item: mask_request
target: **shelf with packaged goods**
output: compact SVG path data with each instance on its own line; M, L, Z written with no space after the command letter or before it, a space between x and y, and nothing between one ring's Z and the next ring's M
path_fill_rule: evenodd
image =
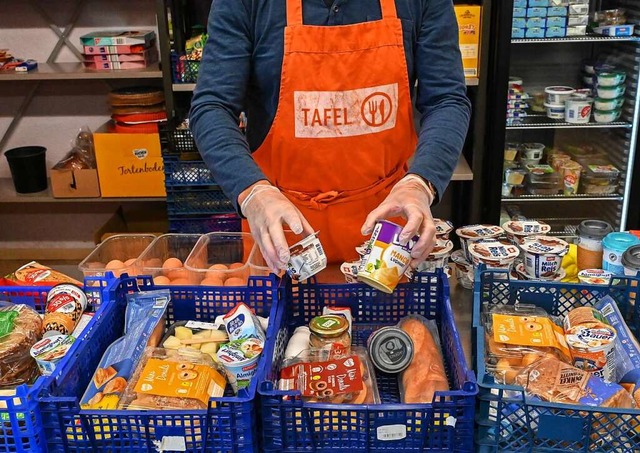
M605 36L594 34L589 34L582 36L572 36L557 38L523 38L511 39L511 44L533 44L556 43L587 43L610 42L640 42L640 36Z
M616 194L608 195L586 194L578 194L570 196L560 194L556 195L523 195L511 197L503 197L501 202L543 202L584 201L623 201L623 196Z
M194 83L175 83L171 85L174 92L192 92L195 88L196 84ZM479 78L475 77L466 77L465 80L467 86L479 86Z
M10 71L0 72L0 81L40 81L63 80L78 80L93 79L97 80L116 79L162 79L162 73L158 63L153 64L146 68L133 70L98 70L85 68L82 63L38 63L38 67L32 71L26 72L20 72Z
M607 123L599 123L595 122L583 123L571 123L560 120L551 119L543 115L531 115L521 119L522 123L507 123L506 128L507 130L526 129L548 129L571 128L631 128L633 124L623 121L618 121Z
M29 194L18 194L15 190L11 178L0 178L0 204L5 203L110 203L119 204L143 202L141 203L158 202L166 202L166 197L148 197L126 198L54 198L51 191L50 184L47 190L41 192Z

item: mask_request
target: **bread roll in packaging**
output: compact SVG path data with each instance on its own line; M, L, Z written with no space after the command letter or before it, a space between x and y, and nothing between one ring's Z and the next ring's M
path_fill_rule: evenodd
M0 389L12 388L21 384L29 383L38 376L38 369L35 361L30 354L31 347L42 337L42 320L38 313L26 305L16 305L5 302L0 302Z

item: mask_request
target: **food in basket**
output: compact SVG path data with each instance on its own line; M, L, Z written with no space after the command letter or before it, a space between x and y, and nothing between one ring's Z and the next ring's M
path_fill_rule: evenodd
M308 360L308 355L310 331L308 326L299 326L294 331L287 344L284 355L283 362L290 362L294 360L303 362Z
M327 262L327 258L318 236L318 232L308 236L290 247L290 257L286 271L292 279L303 281L316 274L326 268Z
M75 340L74 336L66 335L55 335L44 338L36 343L30 348L30 354L35 360L42 375L47 376L51 375L55 369L57 365L68 352Z
M208 354L214 361L218 361L216 354L221 344L229 341L227 333L223 326L219 324L195 321L179 321L170 326L161 343L164 348L176 350L184 348L194 350L199 350L203 353Z
M38 374L36 363L29 353L30 349L40 338L42 330L42 321L37 312L25 305L18 305L1 302L0 307L0 388L14 387L18 385L31 382Z
M103 355L89 385L80 401L82 409L116 409L123 391L127 384L137 363L147 347L154 347L159 344L164 328L164 322L165 312L171 298L169 290L152 291L127 294L127 306L125 314L125 334L110 345Z
M413 342L410 336L400 328L392 326L387 326L373 332L369 337L367 341L367 348L371 361L378 370L388 373L399 373L403 371L413 362L414 352Z
M51 268L32 261L19 268L13 273L5 277L7 284L23 286L52 286L61 283L69 283L81 286L82 283Z
M258 362L264 348L264 342L261 338L250 337L248 338L241 338L222 345L217 353L218 362L222 365L226 372L228 380L236 394L242 389L249 387L252 379L257 372Z
M125 389L118 408L130 410L158 410L207 409L209 405L209 399L223 396L226 383L225 379L217 370L213 361L209 356L196 351L176 351L159 348L147 348L144 353Z
M233 310L223 317L223 321L229 337L231 341L240 339L253 338L258 338L264 343L266 339L265 331L263 329L260 321L253 311L245 303L241 302L235 306Z
M635 404L628 392L622 386L612 383L608 383L598 377L563 362L554 357L547 356L522 369L515 378L515 384L524 387L527 392L546 401L554 403L561 403L578 404L601 407L634 408Z
M81 288L72 284L59 284L52 288L47 295L47 301L43 323L44 337L59 335L70 335L74 330L87 306L87 296Z
M310 336L309 341L309 348L319 351L324 360L339 356L343 356L349 352L351 345L351 337L349 333L349 323L344 316L327 314L315 317L309 323Z
M403 403L431 403L437 391L448 391L449 387L439 343L437 343L437 328L434 321L430 325L430 321L419 315L410 315L400 320L398 326L411 338L414 348L414 354L413 359L408 367L403 373L401 379L401 393Z
M520 246L524 252L524 262L527 275L531 277L543 279L554 279L560 271L561 265L563 258L569 251L569 244L563 240L558 238L538 235L527 238Z

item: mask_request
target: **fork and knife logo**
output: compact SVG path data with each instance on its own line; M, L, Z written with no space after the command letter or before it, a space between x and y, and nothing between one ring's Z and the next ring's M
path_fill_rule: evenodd
M372 127L381 127L390 119L393 108L391 97L387 94L383 92L375 92L366 97L362 102L361 111L362 118L366 124Z

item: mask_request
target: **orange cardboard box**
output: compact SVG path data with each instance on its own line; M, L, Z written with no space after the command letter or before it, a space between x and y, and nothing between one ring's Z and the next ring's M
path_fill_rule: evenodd
M91 169L73 170L69 169L59 170L54 169L50 171L51 185L51 190L54 198L95 198L100 197L100 190L97 169Z
M455 12L457 19L459 30L459 43L463 61L465 77L479 77L479 71L480 42L481 32L481 6L475 5L455 5Z
M94 134L95 150L102 197L166 197L164 182L164 168L159 139L158 133L147 134L109 133L103 128Z

